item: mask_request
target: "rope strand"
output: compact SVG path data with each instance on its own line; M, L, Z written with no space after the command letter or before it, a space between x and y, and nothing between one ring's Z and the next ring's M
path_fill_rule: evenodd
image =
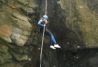
M41 48L40 59L40 67L43 65L41 65L42 63L42 56L43 48L44 38L45 30L45 26L44 26L42 38L42 43Z
M47 10L48 4L47 0L45 0L45 15L47 15Z
M44 40L45 30L46 26L44 25L42 38L41 50L40 55L40 67L42 67L42 58L43 48ZM45 15L47 15L47 8L48 4L47 6L47 0L45 0Z

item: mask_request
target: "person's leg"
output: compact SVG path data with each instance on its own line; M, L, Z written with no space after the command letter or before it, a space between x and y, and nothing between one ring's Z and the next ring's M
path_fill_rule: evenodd
M50 48L61 48L57 43L55 38L53 34L46 28L45 32L50 38L50 44L51 42Z
M50 44L53 45L57 43L55 38L53 34L46 28L45 33L45 34L49 36L50 40Z
M50 42L50 48L53 49L57 49L54 47L54 43L56 43L56 42L55 38L51 36L53 36L53 35L46 27L45 34L49 36ZM52 39L53 38L54 38L54 40Z

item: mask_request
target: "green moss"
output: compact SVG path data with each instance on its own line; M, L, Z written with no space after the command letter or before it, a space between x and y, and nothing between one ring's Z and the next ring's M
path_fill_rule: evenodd
M0 39L0 64L3 64L7 62L10 62L12 57L8 51L9 49L7 45L9 44L1 38Z

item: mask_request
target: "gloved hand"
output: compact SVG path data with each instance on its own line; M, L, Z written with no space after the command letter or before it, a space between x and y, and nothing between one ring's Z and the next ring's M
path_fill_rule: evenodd
M46 26L48 23L48 21L46 20L44 20Z

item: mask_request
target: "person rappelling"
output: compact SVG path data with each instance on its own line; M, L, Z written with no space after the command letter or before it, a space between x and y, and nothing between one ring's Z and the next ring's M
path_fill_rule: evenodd
M45 0L45 12L44 10L45 13L40 19L37 24L38 27L42 30L43 30L42 40L40 54L40 67L42 67L42 61L43 55L42 57L43 51L44 39L44 35L47 34L49 36L50 40L50 48L54 49L58 48L62 48L57 44L57 42L54 36L51 32L52 31L48 31L50 30L46 28L48 27L46 27L48 23L48 15L47 17L48 9L47 11L48 4L48 0Z
M46 27L48 23L48 16L47 15L43 15L40 19L37 24L40 29L43 30L45 26L45 32L44 33L49 36L50 40L50 48L54 49L58 48L62 48L59 46L59 43L58 45L56 39L52 33L49 29L46 28L48 27Z

